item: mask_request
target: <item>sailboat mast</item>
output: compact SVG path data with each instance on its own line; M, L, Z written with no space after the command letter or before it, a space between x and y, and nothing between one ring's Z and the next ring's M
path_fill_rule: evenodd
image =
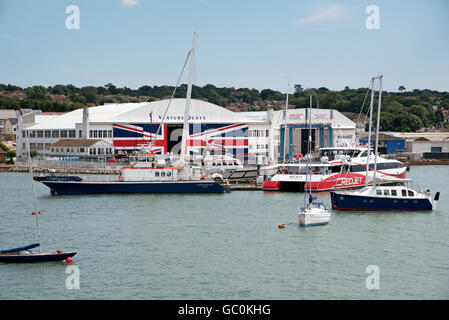
M365 184L365 188L368 184L369 164L370 155L371 151L370 152L371 140L372 120L372 112L374 100L374 83L375 79L374 76L371 80L371 97L370 106L369 125L368 139L367 152L367 156L366 171Z
M184 121L182 138L181 147L181 160L183 164L185 161L185 157L187 149L187 139L189 135L189 127L188 120L190 108L193 77L194 66L195 58L195 51L197 39L197 32L195 29L194 33L194 37L190 57L189 79L188 84L186 100L186 104L184 116Z
M312 146L311 148L312 142L312 127L311 123L312 113L312 95L310 95L309 120L308 118L309 122L308 143L308 159L309 163L311 162ZM311 184L311 176L309 173L309 191L311 196L311 189L312 191ZM309 170L310 172L310 167Z
M37 237L38 239L39 247L39 251L42 252L41 242L40 229L38 216L39 214L37 206L37 201L35 188L35 184L33 176L33 171L32 167L31 154L29 138L29 132L30 131L26 130L27 146L28 151L28 155L29 169L32 182L33 195L34 205L34 214L36 218Z
M381 105L382 87L382 83L383 75L379 75L381 76L378 76L379 80L379 89L378 106L377 115L376 134L375 153L374 171L373 180L373 184L374 188L376 187L375 180L377 168L377 161L378 145L380 126L380 119Z
M289 82L288 85L286 96L286 102L284 110L284 142L283 159L283 163L285 163L286 153L285 149L286 145L287 129L287 116L288 104L289 86Z

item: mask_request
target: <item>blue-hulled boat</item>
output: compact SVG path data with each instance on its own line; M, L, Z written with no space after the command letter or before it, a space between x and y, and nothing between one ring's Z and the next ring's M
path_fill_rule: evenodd
M424 192L420 190L409 188L404 185L398 186L370 186L354 192L346 191L331 191L331 198L332 208L338 210L373 211L430 211L434 210L439 199L439 192L437 192L433 200L429 191Z
M339 210L354 210L361 211L365 210L378 211L430 211L436 209L436 204L439 199L439 192L437 192L433 201L429 191L423 192L422 190L410 188L404 184L410 180L392 178L391 181L400 185L394 186L379 186L376 177L380 121L381 105L382 82L383 76L380 75L372 78L371 83L371 93L370 116L368 139L368 146L371 146L371 127L373 106L374 94L374 83L377 78L379 81L379 92L377 118L377 123L374 164L374 171L372 181L372 186L368 186L368 179L365 180L365 188L353 192L347 191L332 191L331 196L332 208ZM367 171L366 177L368 177L369 160L366 167Z
M40 245L39 243L35 243L30 245L11 249L5 250L0 251L0 262L33 262L56 261L62 261L74 256L77 252L63 252L59 250L55 252L33 252L29 250L39 247Z

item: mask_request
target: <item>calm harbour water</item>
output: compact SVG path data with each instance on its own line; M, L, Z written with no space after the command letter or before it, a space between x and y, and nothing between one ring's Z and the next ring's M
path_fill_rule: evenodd
M80 289L66 289L66 263L58 262L27 264L0 264L0 299L449 299L449 168L444 166L411 167L408 177L419 183L423 188L441 192L438 209L430 213L388 213L332 212L331 222L326 226L301 228L296 224L287 225L285 229L278 229L278 224L297 221L296 212L303 203L303 193L265 193L261 191L235 191L229 194L193 195L119 195L51 196L47 187L37 182L37 201L42 214L40 220L43 247L46 252L59 249L77 251L73 264L79 268ZM36 231L30 178L28 174L0 173L0 248L5 249L36 242ZM380 290L366 289L366 268L370 265L377 265L380 271ZM329 193L322 193L318 196L330 205Z

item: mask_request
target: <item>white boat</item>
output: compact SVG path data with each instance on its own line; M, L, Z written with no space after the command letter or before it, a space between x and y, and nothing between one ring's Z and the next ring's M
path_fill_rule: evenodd
M323 225L329 223L331 217L331 213L326 207L323 202L318 202L316 197L312 197L312 189L307 187L308 183L307 179L311 176L310 174L309 167L310 157L307 157L305 170L306 174L305 173L306 178L304 200L304 207L302 207L298 213L300 226L314 226ZM310 154L312 137L311 136L311 126L309 122L309 127L308 142L307 146L308 154ZM307 199L307 194L309 193L308 202ZM310 96L310 100L312 99Z
M366 178L370 181L372 181L374 166L373 167L374 157L372 153L368 158L368 149L365 145L355 147L329 147L320 149L319 157L320 161L316 162L312 162L309 166L311 176L308 180L309 184L307 188L318 191L364 187ZM305 170L306 166L305 162L299 162L297 163L291 163L279 164L277 173L272 176L264 182L264 190L269 191L286 191L291 190L304 191L306 179ZM387 183L391 177L396 178L406 178L406 166L399 161L378 156L378 162L376 170L377 177L381 178L385 178L385 181L380 181L379 184ZM370 163L368 174L366 168L368 163Z

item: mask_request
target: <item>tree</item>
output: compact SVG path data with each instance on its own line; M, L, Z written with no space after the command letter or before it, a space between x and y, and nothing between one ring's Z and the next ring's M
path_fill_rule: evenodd
M399 85L398 92L399 90L402 94L402 90L403 91L407 89L405 87L401 85L400 87Z
M16 151L12 150L6 152L6 157L10 159L5 163L10 164L14 164L14 159L16 156Z
M301 84L295 84L294 87L294 96L296 97L300 97L303 92L304 89L303 88Z

